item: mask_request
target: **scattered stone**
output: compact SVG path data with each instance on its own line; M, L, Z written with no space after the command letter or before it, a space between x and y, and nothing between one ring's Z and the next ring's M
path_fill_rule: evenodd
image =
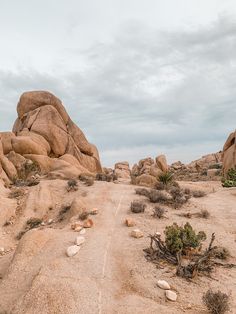
M167 281L163 280L159 280L157 283L158 287L160 287L162 289L166 290L170 290L170 286Z
M81 229L79 233L82 235L84 235L86 233L86 229L82 228L84 229Z
M93 208L90 213L92 215L97 215L99 211L98 210L97 208Z
M75 241L75 244L78 246L82 245L85 241L85 238L81 236L78 236Z
M133 219L129 218L128 217L125 221L126 226L131 227L135 226L135 221Z
M83 225L79 222L76 222L71 225L71 229L77 232L79 232L83 229Z
M0 247L0 255L4 255L5 251L4 247Z
M83 222L83 227L85 228L89 228L93 227L94 224L92 219L88 219Z
M133 231L132 229L131 236L131 237L136 238L142 238L144 236L142 232L138 229L134 229Z
M174 302L177 300L177 295L174 291L168 290L165 291L166 297L167 299Z
M53 223L53 219L49 219L48 222L49 225Z
M156 232L155 235L157 236L161 236L161 233L160 232Z
M69 247L68 246L66 253L68 257L71 257L75 255L79 252L80 248L80 246L74 245Z

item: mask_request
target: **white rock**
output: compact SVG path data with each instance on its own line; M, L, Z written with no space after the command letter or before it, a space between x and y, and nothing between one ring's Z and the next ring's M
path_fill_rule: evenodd
M86 229L83 228L79 233L79 234L84 235L86 233Z
M162 289L166 290L170 290L170 286L167 281L163 280L159 280L157 283L158 286Z
M0 247L0 253L4 253L5 251L4 247Z
M49 219L48 222L48 224L52 224L53 223L53 219Z
M132 230L131 235L131 237L138 238L142 238L144 236L141 230L137 229L133 229L135 230Z
M85 241L85 238L82 236L78 236L77 238L76 236L75 244L78 246L82 245Z
M166 297L167 299L171 301L174 301L174 303L177 299L177 295L174 291L168 290L165 291Z
M79 252L80 248L80 246L74 245L69 247L68 246L66 253L68 257L71 257L75 255Z

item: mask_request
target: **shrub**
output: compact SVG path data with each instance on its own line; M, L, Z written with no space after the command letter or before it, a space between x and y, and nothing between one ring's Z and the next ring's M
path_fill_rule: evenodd
M89 212L85 212L87 211L84 212L79 215L79 219L82 220L86 220L89 216Z
M82 181L85 185L90 186L92 186L93 185L95 180L93 176L91 175L83 175L83 174L79 176L80 181Z
M229 169L227 173L227 178L225 179L224 177L222 180L222 186L225 187L236 187L236 169L230 168L232 169Z
M216 247L215 249L214 247L213 254L214 258L217 258L222 260L226 260L230 257L230 253L228 249L224 247Z
M78 184L76 180L74 179L70 179L71 180L68 180L67 185L67 189L68 193L70 191L77 191L78 189Z
M210 217L210 213L206 210L201 210L198 214L197 212L197 217L207 219Z
M146 206L143 202L137 201L133 201L131 204L130 208L133 213L140 213L145 211Z
M22 166L18 173L19 179L26 181L30 175L40 174L41 170L38 164L33 161L30 160L26 160L26 161Z
M222 291L213 292L212 290L208 290L203 296L202 298L203 302L211 314L223 314L229 310L230 309L229 304L229 297L227 294L220 292Z
M151 190L149 193L148 197L150 201L150 202L155 203L165 203L169 201L169 200L168 196L163 193L163 192L156 190Z
M31 218L27 220L26 225L27 225L29 229L33 229L39 226L43 222L42 219L38 218Z
M164 182L157 182L155 185L155 189L158 190L164 190L166 188L165 184L162 183Z
M173 180L173 173L171 172L167 172L169 171L162 173L158 176L159 181L165 186L169 185Z
M181 251L183 251L184 254L187 249L192 248L197 248L200 246L201 242L205 240L206 236L204 232L200 231L197 235L193 229L192 226L188 223L185 224L184 227L180 227L175 223L171 226L167 226L165 230L165 243L167 247L172 254L175 254Z
M153 213L153 217L161 219L161 217L162 219L166 211L164 208L157 206L155 208L154 206Z
M14 189L9 193L8 198L12 199L16 198L21 197L24 195L24 190L20 188L16 189Z
M141 195L144 196L149 197L149 195L150 191L148 189L142 188L138 188L136 189L135 190L135 191L137 195Z
M171 195L173 200L173 204L175 208L181 207L184 204L188 201L191 196L189 195L191 194L185 194L183 190L179 187L172 187L169 192L170 192Z
M99 181L112 182L118 180L118 178L116 174L112 173L107 174L105 173L97 173L96 176L96 180Z
M196 191L192 191L192 196L196 198L198 198L206 196L206 193L204 191L198 190L194 190Z
M216 164L209 165L208 169L222 169L222 165L219 163L214 163Z

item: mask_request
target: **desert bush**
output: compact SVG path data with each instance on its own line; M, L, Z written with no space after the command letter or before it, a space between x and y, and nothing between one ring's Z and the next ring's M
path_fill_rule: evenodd
M210 217L210 212L209 214L208 210L201 210L200 212L196 214L197 217L207 219Z
M154 187L156 190L165 190L166 187L164 183L163 185L163 182L157 182Z
M27 220L25 226L24 230L20 231L16 238L19 240L20 240L25 233L32 229L38 228L41 224L42 224L43 220L39 218L31 218Z
M236 169L231 168L231 169L228 170L226 178L222 178L222 186L225 187L236 187Z
M67 189L68 193L70 191L77 191L78 189L78 184L76 180L74 179L70 179L71 180L68 180L67 185Z
M149 193L148 197L150 201L150 202L155 203L167 203L169 200L168 196L161 191L155 190L151 190Z
M204 304L207 308L211 314L223 314L225 313L230 309L229 304L229 297L227 294L220 292L222 291L213 292L212 290L208 290L203 296L202 299Z
M208 169L222 169L222 165L219 163L214 163L216 164L209 165Z
M41 170L38 164L33 161L29 160L26 160L26 161L22 166L20 170L18 172L18 176L20 180L26 181L30 175L40 174Z
M86 175L82 174L79 176L79 180L83 182L84 184L88 186L92 186L93 185L95 180L94 176L85 174Z
M150 191L148 189L144 188L137 188L136 190L135 188L135 192L137 195L141 195L144 196L149 197L149 195Z
M158 177L159 182L163 183L164 186L166 186L170 184L173 180L173 174L174 173L170 172L166 171L168 172L161 173Z
M86 220L89 216L90 213L86 211L84 212L79 215L79 219L82 220Z
M175 254L181 251L182 251L184 254L187 249L200 247L202 240L203 242L206 238L206 234L202 231L197 234L193 229L191 225L188 223L185 224L184 227L178 226L175 222L173 225L169 226L166 227L165 232L165 242L166 246L171 253Z
M162 219L166 211L164 208L157 206L155 208L154 206L153 213L153 217L161 219L161 217Z
M116 174L112 173L108 174L109 173L97 173L96 176L96 180L99 181L112 182L118 180L118 178Z
M191 195L191 190L189 188L185 188L184 190L184 194L189 195Z
M184 190L180 189L182 188L176 187L172 187L169 192L171 194L173 202L173 206L176 208L178 208L180 207L188 201L191 196L190 194L186 194L185 195Z
M18 189L14 189L9 193L8 198L12 199L16 198L21 197L24 195L24 190L20 188L16 188Z
M145 211L146 206L143 202L137 201L133 201L131 204L130 208L133 213L140 213Z
M195 190L193 191L192 192L192 196L196 198L200 198L206 196L206 192L205 192L201 190Z
M214 258L217 258L222 260L226 260L230 257L230 253L228 249L224 247L216 247L215 249L214 247L213 254Z

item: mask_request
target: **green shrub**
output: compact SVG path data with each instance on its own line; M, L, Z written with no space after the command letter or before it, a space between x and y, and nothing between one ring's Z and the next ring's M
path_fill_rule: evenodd
M205 240L206 236L204 232L200 231L197 235L193 229L192 226L188 223L185 224L184 227L179 226L175 223L171 226L167 226L165 230L165 243L169 251L173 254L175 254L181 251L184 253L185 250L191 248L198 248L201 244L201 242Z
M158 177L159 181L160 182L164 185L166 186L170 184L173 180L173 175L175 175L171 172L163 172L165 173L161 173Z
M226 178L223 178L222 181L222 186L225 187L236 187L236 169L231 168L231 169L228 170Z

